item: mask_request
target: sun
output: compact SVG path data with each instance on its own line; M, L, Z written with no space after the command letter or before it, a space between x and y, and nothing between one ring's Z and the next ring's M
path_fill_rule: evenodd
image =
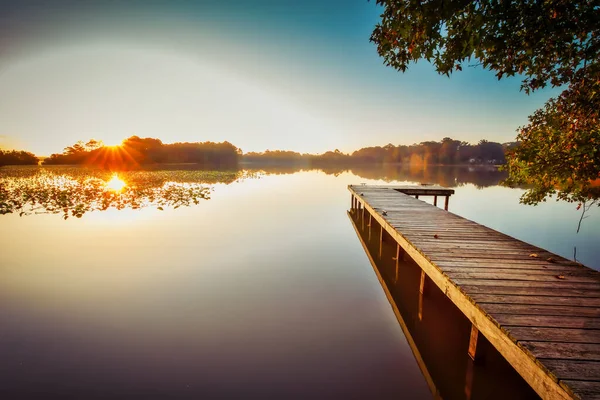
M111 190L118 192L122 191L127 185L117 174L114 174L110 180L106 183L106 187Z
M123 140L121 140L114 138L110 138L112 139L103 139L102 142L106 147L118 147L122 145L123 144Z

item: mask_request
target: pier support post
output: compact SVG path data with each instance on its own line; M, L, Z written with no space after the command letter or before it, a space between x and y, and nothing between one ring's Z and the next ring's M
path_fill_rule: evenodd
M467 400L471 400L472 396L473 387L474 375L474 363L472 360L468 360L465 382L465 399Z
M419 199L419 195L415 195L415 198L418 199Z
M395 260L395 283L397 283L399 279L399 263L400 257L401 247L399 243L397 243L397 248Z
M423 317L423 298L427 291L426 282L427 277L424 271L422 269L421 272L419 290L418 312L418 317L419 321L422 321Z
M420 284L419 290L420 294L425 294L426 288L426 275L424 271L422 270L421 269Z
M451 196L446 195L445 198L445 205L444 209L447 211L448 211L449 201L449 197Z
M479 331L473 324L471 329L469 345L468 354L472 361L476 362L480 362L482 360L482 356L480 348L478 345L479 335Z
M365 226L365 209L363 204L362 211L362 230L364 230Z
M472 324L471 329L470 338L468 352L469 358L467 361L467 366L465 382L465 396L467 400L470 400L472 397L474 376L476 364L483 362L483 357L481 349L481 346L478 346L478 342L480 341L478 329Z
M381 228L380 230L379 253L379 257L380 261L382 259L382 255L383 239L383 235L384 229L382 224L380 227Z
M436 206L437 206L437 197L439 196L435 195L434 196L434 200L433 205Z

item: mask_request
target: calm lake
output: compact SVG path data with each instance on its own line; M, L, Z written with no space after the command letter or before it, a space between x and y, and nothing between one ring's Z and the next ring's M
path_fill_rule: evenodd
M436 183L457 190L448 203L450 211L571 259L600 271L600 209L592 209L576 234L580 214L575 205L550 201L535 207L518 204L523 190L497 186L503 174L492 168L440 168L400 171L392 167L346 171L295 171L277 170L198 175L193 171L152 171L142 177L154 183L119 205L103 211L87 211L79 218L64 219L64 213L39 213L50 200L41 194L33 211L20 217L18 211L0 217L0 398L145 398L320 398L427 399L433 395L348 215L350 200L347 184ZM0 185L23 194L38 168L0 168ZM34 189L50 194L48 185L69 186L73 176L86 177L87 171L69 168L65 180L38 180ZM437 377L453 373L442 365L464 362L450 353L428 364ZM446 341L444 331L434 329L413 338L419 344ZM82 196L98 204L93 180ZM442 398L460 398L459 392L440 386ZM205 183L212 188L208 201L197 185ZM199 199L188 206L179 196ZM50 168L51 174L60 176L61 168ZM131 185L126 176L119 177L125 185ZM500 387L505 375L498 374ZM532 397L525 389L521 397Z

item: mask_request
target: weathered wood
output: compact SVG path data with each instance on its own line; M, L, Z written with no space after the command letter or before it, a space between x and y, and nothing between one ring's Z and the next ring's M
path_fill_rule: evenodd
M521 304L528 305L545 305L550 304L555 305L579 307L585 307L600 308L600 298L576 297L550 296L542 296L533 294L527 295L513 295L499 294L478 293L470 295L477 303Z
M513 286L510 282L488 281L478 281L479 284L473 284L460 285L464 292L468 293L473 297L478 294L520 295L543 296L555 296L557 292L556 286L538 286L536 287L528 285L522 286ZM583 297L596 298L600 297L600 291L596 290L571 288L564 288L559 291L562 297ZM507 285L496 285L496 283L502 283Z
M576 328L584 330L589 329L600 329L600 318L573 316L549 316L500 314L493 317L497 320L496 321L505 327L509 328L512 326L525 326L542 327L565 328Z
M593 284L577 282L567 282L557 279L557 282L543 281L545 282L533 281L501 280L493 280L462 278L457 278L452 280L455 285L462 286L472 285L479 286L506 286L526 288L545 288L557 290L565 290L576 289L587 290L591 292L595 292L599 289L597 285Z
M490 342L542 398L565 399L580 396L581 385L574 387L560 380L553 372L554 365L544 365L543 360L561 358L560 353L564 352L564 358L580 361L595 361L600 347L600 274L564 258L433 206L410 196L426 194L413 192L405 195L392 188L367 186L364 191L364 196L357 199L361 206L401 248L404 256L411 258L422 270L419 294L419 316L421 320L425 282L435 284L471 322L479 339L481 333ZM430 192L436 205L438 195L451 195Z
M537 327L506 327L509 333L520 340L527 341L565 342L574 343L587 343L589 344L600 343L600 330L596 330L590 329L586 330L574 328L559 328Z
M449 200L450 196L446 196L445 199L445 203L444 210L448 211L449 207Z
M476 362L480 360L481 358L481 351L478 347L478 340L479 332L477 328L473 325L472 324L471 329L468 351L468 354L471 359Z
M592 307L578 307L554 305L549 304L545 305L508 304L488 303L477 303L481 308L491 315L506 314L535 315L574 316L572 315L600 318L600 309Z
M548 274L532 273L523 270L506 272L483 271L456 272L443 270L450 278L463 279L475 279L498 280L525 281L550 282L555 282L560 281L569 282L588 283L592 285L598 285L600 284L595 276L579 276L565 273L565 274L554 272Z
M586 361L600 361L600 344L570 343L550 342L521 341L520 345L532 353L536 357L539 359L547 358L556 359L564 359Z
M552 371L552 373L556 375L558 379L563 380L567 379L593 381L600 381L600 362L594 361L565 360L545 359L540 359L541 362Z
M383 258L382 257L383 247L383 240L384 228L382 225L380 230L379 247L379 259Z
M566 389L575 393L579 398L587 400L596 400L600 399L600 382L593 382L577 380L565 380L560 383L566 388Z
M401 247L398 243L397 245L395 261L395 282L398 282L399 278L399 267L401 251Z

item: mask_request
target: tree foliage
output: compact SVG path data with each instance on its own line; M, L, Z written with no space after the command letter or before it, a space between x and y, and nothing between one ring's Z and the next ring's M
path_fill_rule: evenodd
M15 150L7 151L0 150L0 166L9 165L38 165L39 159L35 155L29 152L23 151L19 151Z
M384 146L374 146L361 148L349 154L345 154L337 149L320 154L301 154L293 151L269 150L261 153L251 152L243 155L243 162L257 163L264 165L301 164L307 167L319 167L331 165L341 165L398 164L439 165L476 164L491 164L496 165L505 163L505 152L513 143L502 144L481 139L478 144L472 144L447 137L438 142L434 141L428 141L410 145L394 145L390 143Z
M384 10L371 38L387 65L404 72L412 62L424 59L432 63L439 73L448 75L457 70L461 70L464 63L475 59L485 68L494 71L498 79L519 74L522 78L522 89L527 93L546 86L563 87L564 91L558 98L549 100L544 107L531 116L528 125L520 129L518 136L520 144L509 156L510 178L513 183L530 183L535 186L523 197L523 201L534 204L559 191L558 199L580 201L584 198L598 196L593 181L600 178L600 167L597 161L599 153L598 113L600 102L600 0L490 1L435 0L427 1L397 0L377 0Z
M141 138L137 136L131 136L118 146L104 146L102 142L91 140L86 143L80 141L74 145L65 148L62 154L53 154L44 160L43 165L89 165L109 169L121 170L126 169L134 169L144 165L172 163L192 163L212 168L230 168L236 166L241 152L237 147L228 142L217 143L211 142L178 143L166 144L156 138Z

